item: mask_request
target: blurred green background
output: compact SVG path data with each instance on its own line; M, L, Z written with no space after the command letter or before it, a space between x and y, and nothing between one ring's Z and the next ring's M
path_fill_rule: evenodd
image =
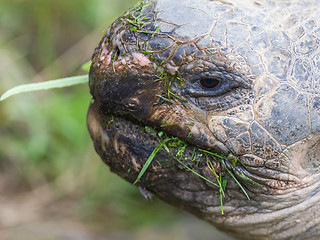
M183 212L175 209L155 199L148 201L144 200L137 189L110 172L98 157L95 152L86 127L86 114L90 99L87 84L58 90L37 92L15 96L0 103L0 239L10 240L47 239L172 239L224 239L223 235L218 235L212 227ZM137 1L131 0L18 0L0 0L0 94L10 88L19 84L41 81L86 73L81 70L81 65L89 60L95 47L110 23Z

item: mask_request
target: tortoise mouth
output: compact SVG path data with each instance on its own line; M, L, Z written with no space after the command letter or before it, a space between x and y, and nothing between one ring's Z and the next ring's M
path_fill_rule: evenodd
M93 99L88 112L87 122L89 131L94 143L97 152L105 163L115 172L129 181L134 182L138 174L151 155L154 154L154 158L151 163L149 169L154 172L158 173L164 171L171 167L185 170L185 166L198 170L208 168L208 157L201 148L174 136L168 134L162 131L158 131L148 126L143 125L134 121L129 120L124 117L110 114L103 115L99 113L97 104ZM210 169L219 174L222 170L220 162L210 156ZM133 169L137 174L131 173ZM155 152L158 147L159 149Z

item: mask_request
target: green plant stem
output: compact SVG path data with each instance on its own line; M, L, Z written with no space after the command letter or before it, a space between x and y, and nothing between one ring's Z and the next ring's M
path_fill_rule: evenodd
M159 144L153 151L148 158L146 162L140 172L137 178L133 184L136 184L140 179L143 175L149 166L156 155L159 151L165 144L167 142L170 140L176 139L174 138L168 138L166 139L165 139L159 143Z
M203 176L192 169L185 164L177 158L175 156L174 158L177 162L183 166L188 170L190 171L197 176L213 185L219 188L219 186Z
M249 196L238 180L236 178L227 167L223 161L222 160L227 158L225 158L217 154L213 153L212 152L201 149L202 150L198 149L203 152L214 156L218 158L220 162L228 173L235 181L240 188L243 192L249 201L250 199L250 197Z
M88 75L79 75L81 76L77 76L64 78L53 80L35 83L25 84L14 87L5 92L0 98L0 102L6 99L11 96L22 93L42 90L46 90L56 88L61 88L81 84L88 82Z

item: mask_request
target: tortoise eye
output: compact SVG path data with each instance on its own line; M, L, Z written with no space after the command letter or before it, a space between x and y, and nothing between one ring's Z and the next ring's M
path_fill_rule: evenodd
M214 88L219 85L220 81L218 79L214 78L202 78L200 81L200 83L203 87L208 88Z

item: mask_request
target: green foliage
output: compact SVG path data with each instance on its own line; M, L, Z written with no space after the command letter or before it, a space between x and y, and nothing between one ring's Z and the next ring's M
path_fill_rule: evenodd
M137 178L134 183L135 185L138 182L145 172L150 164L153 160L156 155L159 151L165 144L165 143L169 141L174 140L173 138L167 138L165 139L159 143L159 144L150 155L147 160L140 172Z
M250 198L245 190L241 184L234 175L230 169L226 166L225 161L230 162L233 167L239 162L241 165L241 163L237 158L232 155L227 157L219 155L215 153L195 147L191 159L184 158L184 154L188 143L176 137L169 137L162 131L158 132L150 127L147 127L149 131L150 131L160 137L158 146L156 147L150 155L139 173L137 178L134 183L135 185L139 181L150 165L155 158L157 153L163 148L166 150L171 159L183 166L187 170L215 187L217 187L220 195L221 213L224 214L223 207L223 197L225 197L225 192L229 176L234 180L247 198L249 201ZM217 183L212 182L212 181L200 174L195 170L194 171L193 166L194 157L196 152L204 153L206 157L207 161L207 166L208 168L216 179ZM223 179L221 173L218 175L215 171L212 163L208 156L212 156L214 159L214 161L219 161L227 173L227 174ZM192 134L187 136L191 139ZM243 180L242 176L238 177ZM171 150L169 149L173 149L173 155Z

